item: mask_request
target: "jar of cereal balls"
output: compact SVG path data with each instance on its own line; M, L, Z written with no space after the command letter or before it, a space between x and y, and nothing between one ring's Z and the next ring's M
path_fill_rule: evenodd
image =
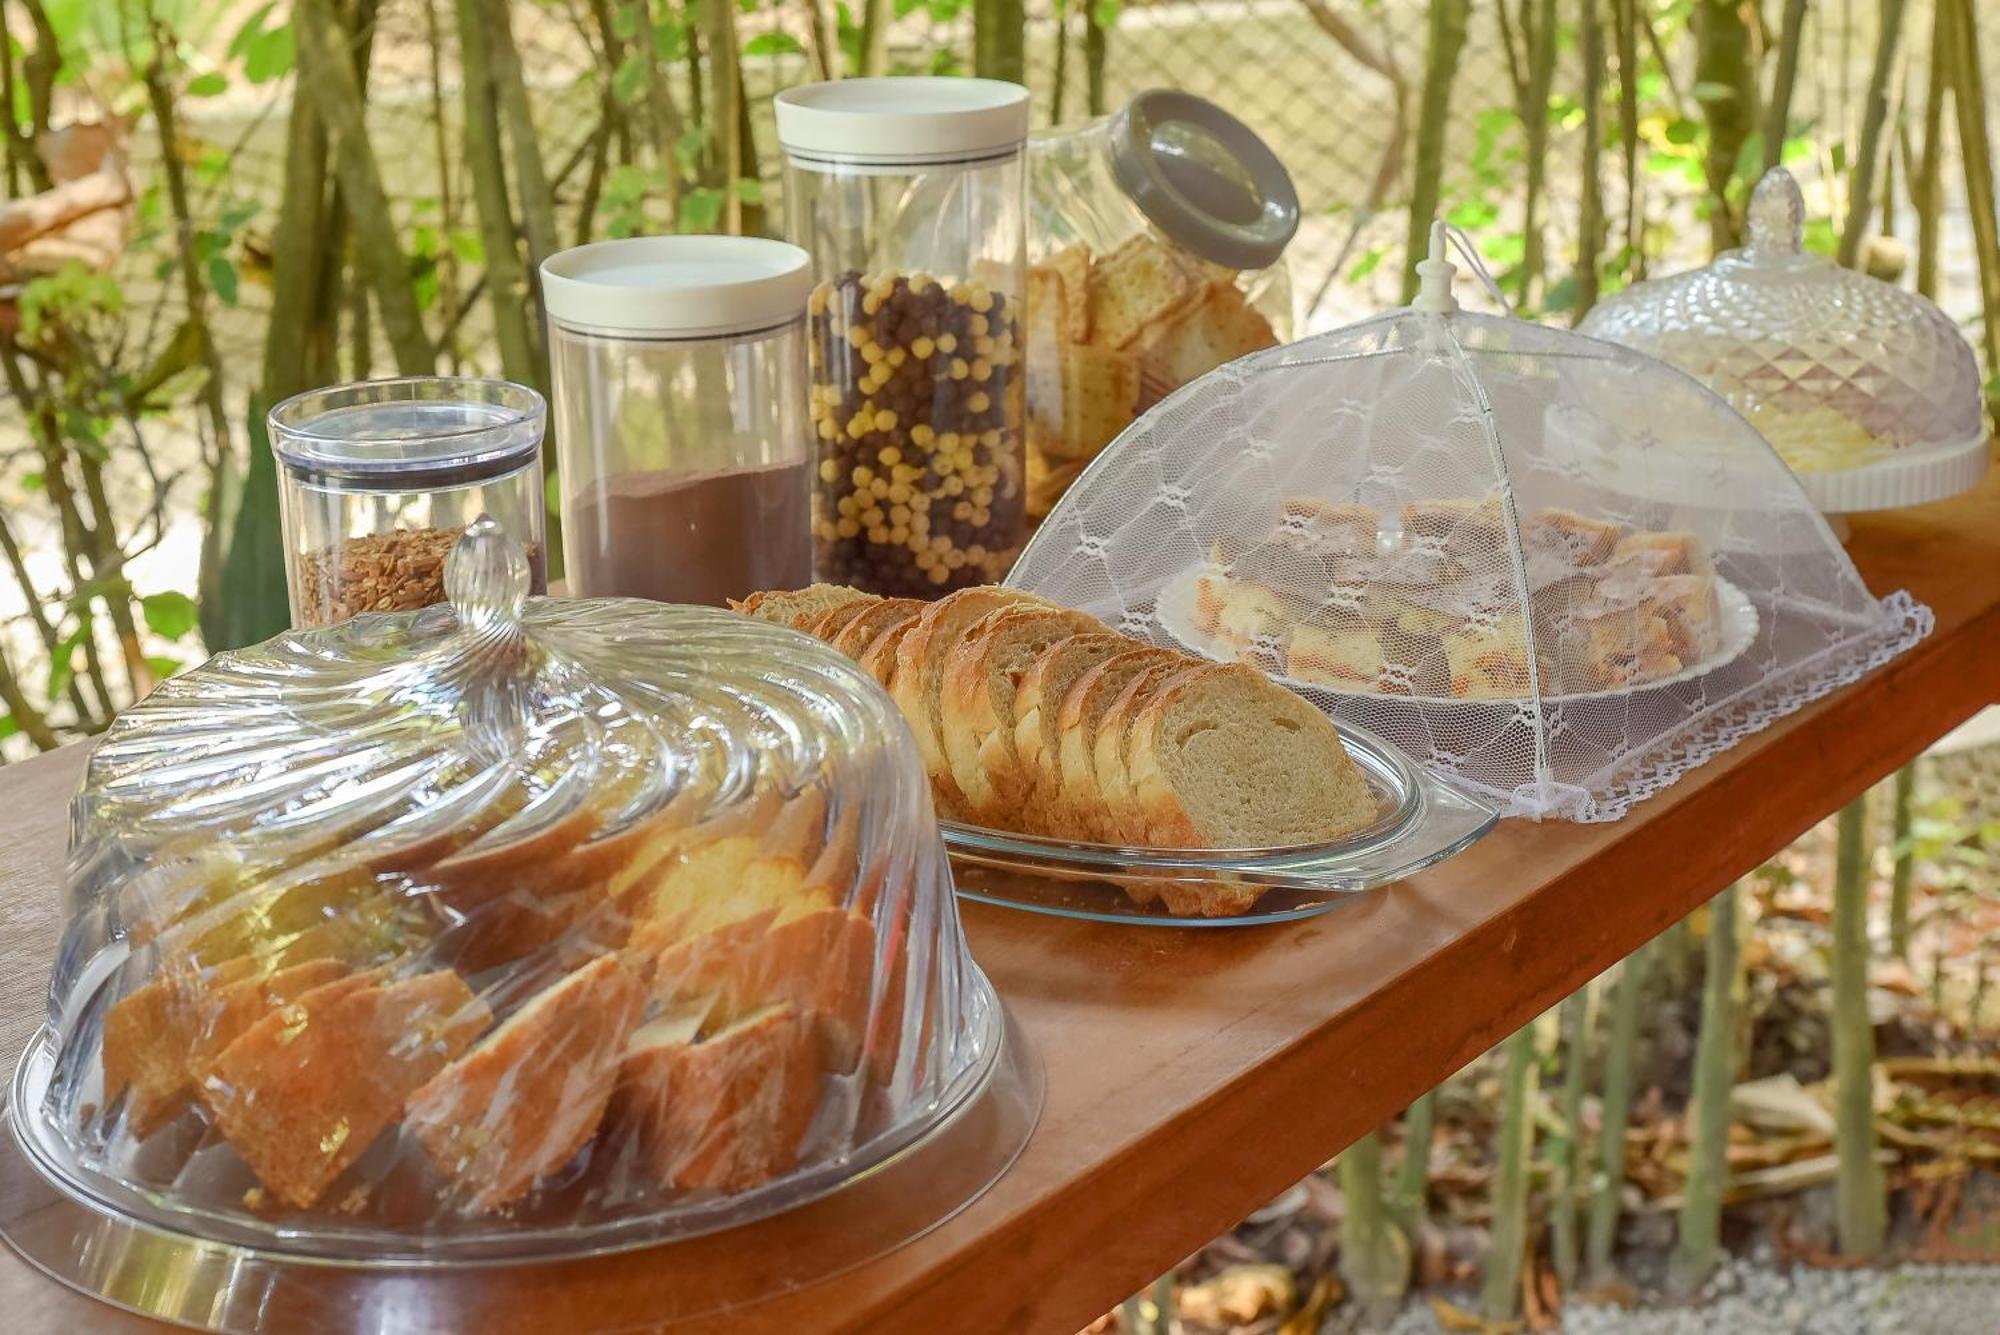
M1026 89L1002 81L952 78L849 79L788 90L777 97L778 132L786 157L786 210L790 239L812 255L816 284L809 300L810 412L817 443L813 516L815 577L887 594L930 596L1003 578L1025 538L1024 389L1020 319L1024 264Z

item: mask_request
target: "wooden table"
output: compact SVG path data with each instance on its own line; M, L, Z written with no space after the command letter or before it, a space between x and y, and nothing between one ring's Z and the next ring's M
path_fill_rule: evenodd
M1046 1062L1047 1101L1040 1125L1016 1166L968 1210L920 1241L841 1277L682 1329L746 1332L1042 1331L1069 1335L1550 1005L1627 954L2000 695L2000 474L1953 502L1855 520L1849 549L1875 592L1906 588L1936 611L1936 632L1885 668L1740 744L1614 825L1508 822L1468 854L1324 917L1292 925L1229 931L1114 928L969 905L963 911L974 950ZM0 845L0 1050L11 1061L40 1019L55 936L64 803L81 770L74 748L0 773L8 836ZM14 1330L69 1331L143 1325L59 1288L0 1251L0 1307ZM581 1328L545 1313L520 1315L522 1331Z

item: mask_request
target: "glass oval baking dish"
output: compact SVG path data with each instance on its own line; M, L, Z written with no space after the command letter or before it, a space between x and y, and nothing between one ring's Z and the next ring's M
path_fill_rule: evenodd
M1379 801L1381 814L1367 827L1326 843L1269 849L1159 849L1087 843L1003 831L947 820L940 822L961 898L1062 916L1112 922L1204 927L1248 925L1308 917L1332 909L1350 895L1393 882L1454 855L1484 836L1499 818L1496 806L1413 764L1401 751L1364 730L1343 722L1338 726L1346 751Z

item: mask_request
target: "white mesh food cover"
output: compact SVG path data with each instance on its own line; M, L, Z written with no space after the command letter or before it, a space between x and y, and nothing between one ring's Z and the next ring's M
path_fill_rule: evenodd
M998 1006L965 950L921 764L890 699L845 658L804 636L726 612L624 600L529 600L521 551L482 519L450 556L447 605L285 635L175 678L119 719L94 753L73 811L67 930L51 983L47 1075L25 1121L45 1170L94 1201L204 1235L344 1258L493 1256L663 1238L754 1217L824 1192L908 1145L978 1087L997 1053Z
M1510 319L1406 309L1228 364L1163 401L1116 441L1072 489L1024 553L1009 582L1105 618L1127 632L1265 666L1338 719L1356 722L1522 815L1611 820L1733 741L1905 649L1929 629L1930 613L1901 593L1876 600L1773 449L1720 399L1672 368L1612 345Z

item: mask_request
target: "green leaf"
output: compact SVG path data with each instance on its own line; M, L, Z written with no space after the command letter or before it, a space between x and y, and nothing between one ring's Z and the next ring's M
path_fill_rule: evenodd
M612 30L614 35L622 41L630 41L639 30L641 18L639 4L628 2L617 6L612 13Z
M248 469L224 560L219 607L204 609L204 636L211 651L257 643L285 629L289 622L289 602L286 587L286 565L280 527L276 467L269 447L266 400L253 394L246 413L250 445Z
M1575 308L1580 296L1580 284L1573 274L1561 279L1549 287L1544 296L1542 310L1546 314L1567 313Z
M228 80L224 75L212 71L197 76L186 85L183 95L194 98L205 98L217 96L228 90Z
M693 167L706 152L709 141L709 131L703 126L691 126L684 130L675 145L675 156L681 167Z
M1370 249L1353 265L1348 274L1348 281L1358 283L1369 277L1380 265L1388 254L1388 247L1377 246Z
M1698 140L1702 131L1700 123L1689 118L1678 117L1667 123L1664 134L1668 143L1680 145L1691 144Z
M164 680L173 676L186 669L187 664L178 658L164 655L146 655L144 662L157 680Z
M647 73L646 58L643 52L635 52L626 56L615 71L612 82L613 95L619 102L631 102L636 100L644 87Z
M1837 174L1844 173L1847 169L1847 150L1844 142L1836 141L1830 148L1830 164L1833 172Z
M176 591L167 591L146 596L141 601L143 616L148 629L170 641L177 641L194 629L198 621L198 610L195 601L186 594Z
M22 475L20 479L20 485L25 492L39 492L45 488L45 477L41 471L32 471Z
M1122 10L1121 0L1093 0L1089 11L1092 18L1099 28L1109 30L1115 26Z
M454 232L451 237L451 246L453 251L461 261L470 264L484 264L485 254L482 238L474 231L462 229Z
M1720 103L1734 99L1738 94L1738 90L1731 85L1712 81L1698 81L1692 87L1690 91L1695 100L1704 104Z
M0 715L0 741L15 735L19 732L19 726L10 712Z
M734 184L734 190L739 202L754 206L763 202L762 182L754 178L739 178Z
M721 190L707 187L689 189L682 198L679 223L681 232L712 232L721 217L724 200Z
M290 72L296 59L293 29L287 17L270 26L266 25L277 5L273 0L252 13L240 27L228 47L227 54L244 61L245 75L253 85L268 82Z
M51 652L49 669L45 686L46 697L52 701L65 694L74 678L74 657L84 644L88 633L86 628L80 626L56 644Z
M211 289L225 305L233 307L238 304L238 276L236 268L225 256L219 254L211 257L207 265L207 275Z
M773 31L758 34L750 38L743 46L742 53L745 57L770 56L785 54L805 54L805 48L799 41L788 33Z

